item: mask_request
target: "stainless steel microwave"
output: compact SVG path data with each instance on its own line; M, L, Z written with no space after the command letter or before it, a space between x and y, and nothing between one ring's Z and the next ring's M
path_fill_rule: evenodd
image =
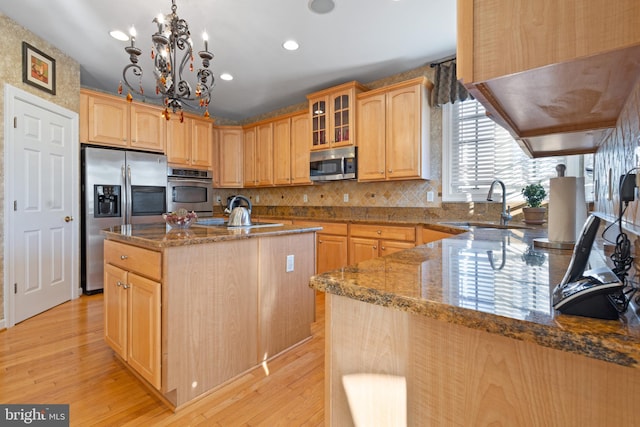
M357 147L344 147L342 148L332 149L310 152L310 177L311 181L324 181L357 179Z

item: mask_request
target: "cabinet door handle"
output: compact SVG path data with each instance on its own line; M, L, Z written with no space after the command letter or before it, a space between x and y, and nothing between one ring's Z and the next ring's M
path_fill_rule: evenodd
M379 236L381 234L381 230L378 230L376 231Z
M129 285L125 283L124 285L123 283L123 288L126 289L130 288L130 285Z
M116 285L119 287L123 285L122 282L118 281L117 281Z
M373 249L377 249L377 245L376 247L374 244Z
M389 168L388 173L392 173L394 172L390 169Z
M121 255L120 258L121 260L125 260L129 258L128 257L127 255Z
M381 171L378 173L383 174L384 174L384 171Z
M385 249L384 245L383 247L382 245L380 249L384 251Z

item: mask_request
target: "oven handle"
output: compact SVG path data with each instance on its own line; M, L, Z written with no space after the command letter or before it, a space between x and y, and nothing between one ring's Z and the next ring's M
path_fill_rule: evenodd
M177 182L184 183L212 183L212 179L197 179L183 178L169 177L168 180L169 183Z

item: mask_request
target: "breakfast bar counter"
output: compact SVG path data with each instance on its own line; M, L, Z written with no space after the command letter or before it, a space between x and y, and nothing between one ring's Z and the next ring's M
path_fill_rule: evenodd
M554 311L551 302L552 288L562 279L571 258L571 251L536 248L533 239L546 237L545 229L489 229L472 227L469 232L313 277L310 287L326 293L326 425L351 425L350 404L342 381L346 374L380 374L404 378L406 382L408 425L632 425L637 420L633 409L640 382L640 327L633 302L619 321L603 320L561 314ZM594 250L590 259L592 266L606 262L601 251Z

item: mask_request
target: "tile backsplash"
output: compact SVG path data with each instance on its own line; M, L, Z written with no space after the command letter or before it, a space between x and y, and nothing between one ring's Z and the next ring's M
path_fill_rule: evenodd
M606 213L617 217L619 211L620 201L618 188L620 177L640 164L640 159L637 158L636 151L640 145L640 81L638 81L630 94L617 122L616 128L612 129L597 152L595 162L596 195L595 210ZM625 220L640 227L640 205L637 200L630 202L625 214ZM636 170L632 173L640 174L640 171Z

